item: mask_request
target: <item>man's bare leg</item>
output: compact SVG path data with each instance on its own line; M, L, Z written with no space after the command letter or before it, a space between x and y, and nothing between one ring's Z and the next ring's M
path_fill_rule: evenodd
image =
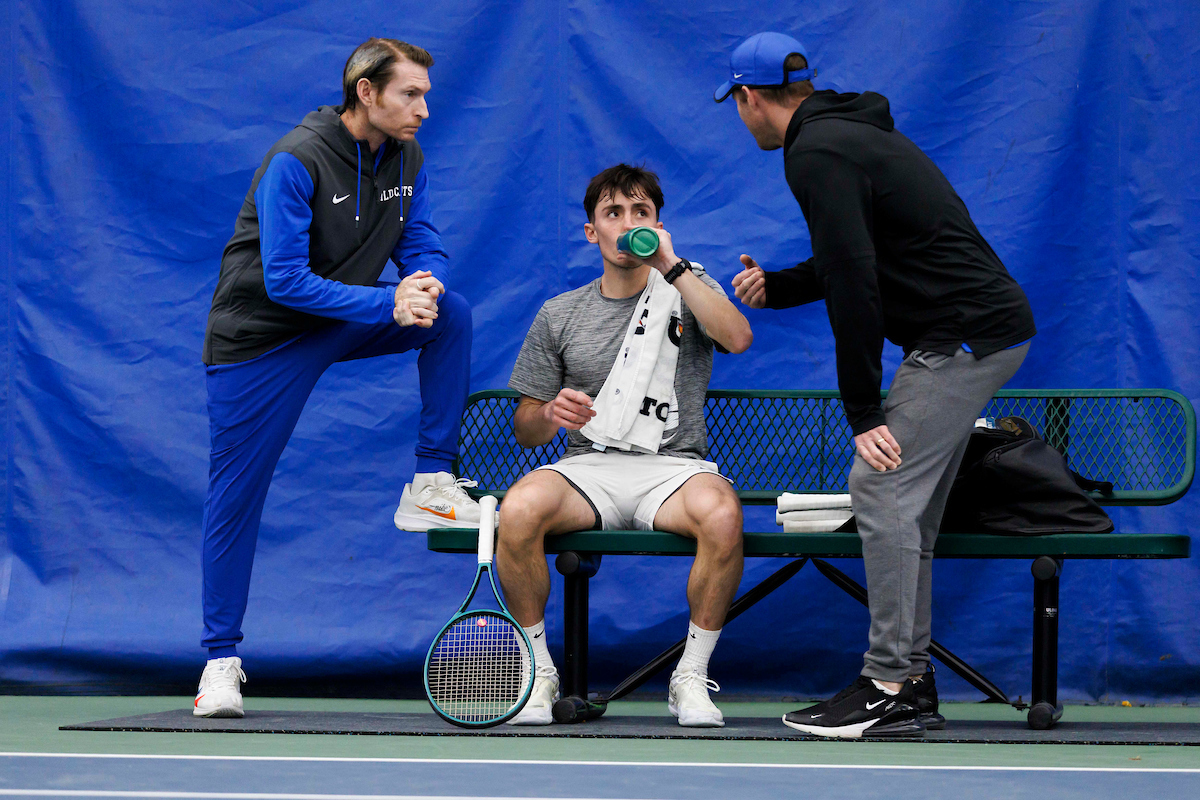
M510 489L502 504L497 552L497 568L510 611L529 637L536 671L534 684L525 707L508 723L515 725L549 725L552 721L552 708L559 696L559 679L547 646L544 625L544 613L550 587L544 544L545 536L590 528L595 524L595 514L590 505L560 474L549 470L539 470L528 474Z
M550 588L550 580L545 555L544 540L546 536L590 529L595 525L595 513L590 505L562 475L550 470L537 470L526 475L509 490L502 503L497 548L497 570L510 611L521 626L530 627L542 622Z
M704 630L717 631L723 626L726 614L740 581L743 567L742 512L740 501L729 483L721 477L710 474L700 474L692 477L663 504L655 518L654 529L676 533L697 540L697 554L689 577L687 592L692 622Z
M702 474L692 477L663 504L655 517L655 528L694 538L697 542L697 553L689 578L687 590L691 619L683 655L670 680L669 709L684 727L719 727L724 725L723 715L711 701L708 692L719 688L708 676L708 664L742 573L742 515L740 502L728 482L716 475Z

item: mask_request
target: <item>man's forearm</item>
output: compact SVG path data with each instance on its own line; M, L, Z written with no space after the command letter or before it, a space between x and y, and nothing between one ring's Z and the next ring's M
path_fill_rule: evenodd
M805 304L824 298L824 287L816 275L812 258L793 267L773 272L765 272L766 288L766 308L783 309Z
M514 415L513 421L515 438L520 445L527 448L534 448L545 444L554 439L560 427L544 413L546 403L528 398L523 398Z
M349 285L313 274L306 260L294 259L281 263L281 259L265 258L263 262L264 284L268 297L274 302L291 309L326 318L377 325L390 319L393 306L392 291L375 285L369 286Z
M884 320L873 259L861 259L855 262L846 262L828 273L826 303L832 330L834 334L839 388L848 419L855 435L886 423L880 402L882 375L881 359L884 340Z
M684 301L711 338L729 352L740 353L748 349L753 340L753 335L748 321L725 296L715 291L690 271L685 271L672 284L680 293Z

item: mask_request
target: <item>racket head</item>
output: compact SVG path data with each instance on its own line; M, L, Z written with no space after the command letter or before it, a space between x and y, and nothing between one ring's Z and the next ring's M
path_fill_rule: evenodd
M424 678L427 697L435 713L452 724L467 728L485 728L503 723L521 711L530 695L534 678L534 666L531 645L524 631L511 617L500 611L481 609L458 614L438 633L427 655Z

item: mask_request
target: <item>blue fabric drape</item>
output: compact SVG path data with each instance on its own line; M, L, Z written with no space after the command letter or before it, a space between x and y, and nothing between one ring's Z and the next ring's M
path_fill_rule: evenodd
M269 146L318 105L340 101L340 69L354 46L372 34L411 40L433 52L431 116L421 133L436 222L452 259L452 284L475 308L474 389L502 387L539 303L598 274L597 252L583 239L581 198L589 176L618 161L644 162L661 175L676 248L727 285L743 252L774 268L808 257L808 231L783 179L780 154L758 151L731 106L711 102L735 43L760 29L790 32L808 47L822 87L887 95L899 127L940 165L1032 302L1040 331L1015 387L1172 387L1200 405L1200 103L1200 9L1145 1L906 3L817 0L780 11L721 0L632 4L608 0L404 3L283 0L252 4L15 0L0 11L0 98L8 109L0 206L3 316L3 542L0 554L0 688L186 686L200 674L200 526L208 448L200 343L222 251L254 171ZM318 385L277 470L264 517L242 652L254 681L321 675L386 675L414 693L427 645L470 582L471 558L426 553L422 536L395 532L390 515L411 472L419 406L415 359L397 356L334 366ZM1200 560L1181 562L1069 562L1063 575L1061 699L1193 701L1200 683ZM819 695L841 687L860 667L867 625L865 610L808 570L723 635L711 671L735 693ZM945 562L935 564L935 636L1015 695L1028 693L1030 576L1025 562ZM593 680L600 686L684 633L686 559L612 559L593 583ZM836 386L828 321L820 305L786 312L750 312L756 343L746 355L717 358L714 388L831 388ZM1114 511L1121 530L1191 533L1200 508L1196 492L1170 507ZM975 698L968 686L947 676L943 695ZM751 560L746 585L778 566ZM774 520L755 511L747 525L771 530Z

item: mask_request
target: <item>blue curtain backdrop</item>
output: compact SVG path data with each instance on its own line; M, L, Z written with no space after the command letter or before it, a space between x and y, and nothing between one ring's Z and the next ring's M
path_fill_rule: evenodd
M1200 404L1198 254L1200 250L1200 25L1194 4L1140 1L891 3L818 0L777 12L729 0L458 2L267 2L231 4L18 0L2 5L3 194L2 368L4 531L0 553L0 688L134 691L185 690L200 674L200 523L209 447L200 343L222 251L253 173L266 150L313 108L340 100L340 71L349 51L371 34L412 40L433 52L431 118L422 130L436 217L454 264L454 284L475 306L474 390L504 387L526 328L543 300L598 275L597 251L583 239L581 197L589 176L618 161L644 162L661 174L667 202L663 217L683 252L728 285L743 251L777 269L811 253L805 223L783 180L780 154L758 151L729 104L711 102L733 45L765 28L790 32L808 45L822 88L877 91L889 97L898 126L944 169L988 239L1030 296L1041 331L1014 387L1168 387ZM418 401L414 358L401 356L335 366L317 387L278 469L266 507L241 651L253 682L282 691L316 675L342 690L415 692L426 645L469 585L471 557L427 554L423 536L395 532L390 516L412 469ZM1200 690L1200 561L1068 563L1062 583L1061 697L1070 701L1195 701ZM867 627L866 611L808 569L724 634L711 670L729 693L814 696L839 688L858 671ZM1025 561L937 563L934 636L982 669L1014 696L1029 693L1030 575ZM593 584L594 683L601 687L684 632L687 559L610 558ZM835 388L833 345L821 305L781 312L750 312L756 343L746 355L717 357L714 388ZM1196 491L1171 507L1114 511L1120 530L1191 533L1200 508ZM979 695L946 672L943 693L964 699ZM746 566L747 586L779 565L756 559ZM773 519L759 512L747 525L772 530Z

